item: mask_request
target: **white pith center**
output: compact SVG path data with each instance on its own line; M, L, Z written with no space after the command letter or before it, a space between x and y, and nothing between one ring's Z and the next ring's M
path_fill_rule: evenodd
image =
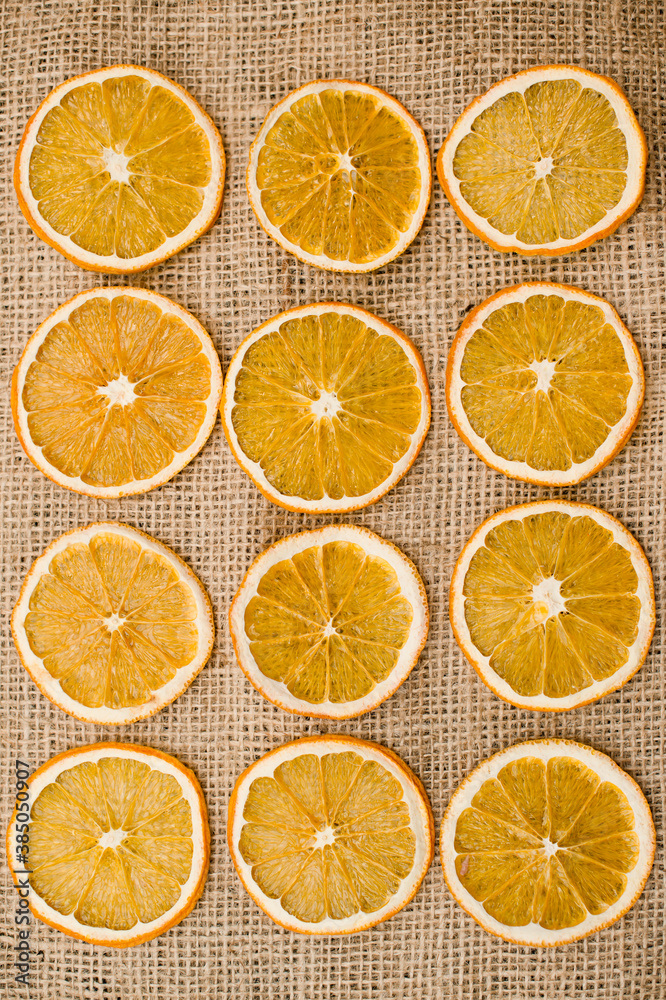
M130 174L127 168L127 164L130 158L110 148L105 148L102 155L106 168L110 175L112 180L124 183L128 183L130 178Z
M560 593L560 582L551 576L533 587L533 600L538 609L541 613L543 620L553 617L566 610L565 602Z
M557 843L554 843L547 838L544 838L543 847L546 858L550 858L552 856L557 852L558 848Z
M315 835L315 842L314 847L320 849L327 845L332 845L335 841L335 834L333 830L329 825L322 830L318 831Z
M323 629L323 633L324 637L329 637L337 634L337 629L332 625L332 618Z
M126 405L131 404L135 398L134 387L135 383L130 382L126 375L120 374L116 379L112 380L98 390L98 394L108 397L110 406L115 404Z
M338 154L338 169L346 171L351 174L354 169L351 158L348 153L344 153Z
M534 361L528 366L537 376L537 384L534 391L543 391L547 393L550 386L551 380L554 373L557 362L544 360L542 361Z
M98 846L105 848L116 848L124 839L126 835L126 831L119 829L110 829L110 830L102 834L98 841Z
M120 628L125 622L126 619L115 613L113 613L105 618L105 624L109 632L113 632Z
M552 157L544 157L534 164L535 175L536 179L540 179L550 174L553 166L553 161Z
M319 399L312 401L311 406L311 412L320 418L326 416L331 417L337 413L341 408L340 404L335 393L325 391L321 389Z

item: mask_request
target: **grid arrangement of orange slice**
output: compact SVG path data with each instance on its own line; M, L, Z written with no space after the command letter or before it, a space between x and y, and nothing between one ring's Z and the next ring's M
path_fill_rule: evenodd
M543 946L575 940L615 921L633 905L646 883L654 853L654 825L639 787L605 755L569 741L543 740L506 749L479 766L454 793L442 824L441 855L446 880L458 901L483 927L513 942ZM96 289L65 303L33 335L14 374L11 404L18 434L31 461L57 483L93 496L114 498L159 486L189 462L209 436L223 388L219 360L204 330L184 309L140 289ZM248 336L233 359L221 411L226 433L238 461L268 498L292 511L354 510L378 499L410 469L429 427L430 400L423 362L401 331L355 307L326 303L281 314ZM220 209L226 165L220 136L209 118L183 88L150 69L117 65L66 81L45 99L25 127L13 176L20 205L34 232L83 268L114 273L141 271L174 254L211 227ZM626 682L645 657L655 623L651 573L638 543L607 514L571 503L545 502L501 512L477 530L458 560L450 593L455 635L486 684L517 705L543 709L576 707ZM233 861L248 892L277 923L306 934L353 933L385 920L412 900L433 857L433 818L422 784L392 751L348 736L303 738L266 754L239 777L229 805L228 838ZM579 290L542 284L509 289L475 309L454 341L447 372L447 404L457 430L490 466L537 483L566 486L594 473L620 449L638 420L644 375L632 337L608 304ZM203 889L210 840L203 796L195 775L162 752L112 742L61 753L31 775L31 908L37 917L72 936L112 947L128 947L161 934L188 914ZM440 181L461 220L496 249L551 256L583 248L618 228L643 197L646 156L645 136L616 83L575 67L547 65L500 81L462 113L436 159ZM56 540L30 570L11 620L18 653L41 689L56 704L87 722L127 722L154 713L182 692L207 660L213 641L212 611L199 581L172 552L126 525L97 523ZM424 645L428 618L424 589L413 566L394 548L364 529L338 526L285 539L256 560L234 602L229 619L239 662L259 691L288 710L343 718L373 708L402 682ZM337 79L306 84L272 108L250 150L247 190L259 222L280 245L314 266L359 273L380 267L403 252L422 226L431 191L430 159L423 130L397 101L372 86ZM6 836L10 867L21 854L13 817Z
M160 751L137 745L107 742L70 749L52 758L29 777L30 820L27 838L17 833L15 809L7 829L7 859L17 885L16 868L29 868L29 907L37 918L68 935L104 947L129 948L166 932L190 913L203 890L209 862L210 838L205 800L196 776L176 759ZM26 841L29 845L28 863L22 848Z
M110 273L129 273L144 270L172 256L208 230L220 212L225 174L225 158L221 137L208 115L182 87L153 70L134 66L118 65L87 73L64 82L47 96L27 124L17 154L14 181L21 209L36 234L82 268Z

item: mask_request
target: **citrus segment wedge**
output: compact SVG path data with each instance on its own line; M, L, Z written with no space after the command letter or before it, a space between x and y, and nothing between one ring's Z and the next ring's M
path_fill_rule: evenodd
M144 270L175 254L209 229L220 211L225 173L225 158L221 138L209 116L183 88L155 71L139 67L118 65L77 76L60 85L43 101L26 126L16 159L14 181L21 209L35 233L82 268L110 273L128 273Z
M428 609L424 586L414 566L397 548L362 527L337 525L293 535L273 544L253 562L230 608L230 629L239 665L255 688L270 701L287 711L315 717L349 718L374 709L397 689L412 669L427 639Z
M35 916L67 935L107 947L131 947L162 934L186 917L203 891L208 866L210 838L204 796L196 776L173 757L154 749L111 742L75 748L56 756L34 772L28 780L30 820L27 840L17 835L14 811L7 833L7 855L11 872L23 867L29 868L29 906ZM29 855L23 851L29 842Z
M284 248L305 262L334 271L366 272L380 267L403 252L419 232L431 193L431 172L429 152L422 129L400 103L374 86L343 80L311 82L288 95L269 112L251 148L247 176L249 199L262 228Z
M27 575L12 615L12 635L23 664L43 694L64 711L83 721L105 725L126 724L154 714L181 694L205 665L212 649L214 630L211 603L198 578L170 549L134 528L113 522L102 522L66 533L52 543L35 562Z
M14 372L12 384L12 412L17 433L25 452L38 469L58 484L80 493L109 499L148 491L172 478L202 449L214 426L222 390L221 364L209 336L192 314L164 297L139 288L100 288L78 294L53 312L32 335Z
M624 685L643 664L655 629L655 604L651 570L639 543L613 516L588 505L560 501L541 501L508 509L492 516L472 534L456 563L450 589L450 618L457 642L485 684L506 701L523 708L550 711L569 710L595 700Z
M240 878L252 898L274 921L291 930L309 934L346 934L358 932L385 920L407 905L416 893L433 858L434 830L431 808L421 782L394 753L379 745L344 736L316 736L300 739L269 752L247 768L237 781L229 803L228 844Z
M283 312L253 331L241 344L229 365L221 407L224 430L237 461L266 497L288 510L322 512L354 510L375 502L405 475L418 455L430 423L430 396L423 362L413 343L398 329L361 308L337 303L320 303Z
M449 414L460 436L487 465L512 477L547 486L573 485L596 473L621 450L637 423L644 396L644 371L636 343L614 309L605 300L570 286L535 281L505 289L480 304L466 317L453 342L448 359L446 392Z
M646 139L624 94L613 80L576 67L551 65L527 70L498 82L463 111L437 156L437 175L454 209L468 228L497 250L551 256L578 250L608 235L633 213L643 196L647 151Z
M476 767L454 793L445 814L441 829L440 852L445 879L456 900L484 929L509 941L532 946L554 946L583 938L618 920L638 899L650 874L655 848L655 830L648 804L638 785L606 755L574 741L545 739L518 744L499 752Z

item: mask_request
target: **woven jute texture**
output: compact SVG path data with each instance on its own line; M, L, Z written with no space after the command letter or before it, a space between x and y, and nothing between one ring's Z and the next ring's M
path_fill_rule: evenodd
M4 821L13 805L15 756L37 766L59 751L105 739L109 731L74 721L41 696L19 662L9 634L8 617L29 564L60 532L108 517L140 527L174 548L200 576L214 601L218 633L212 659L188 691L154 718L114 731L117 739L161 748L195 769L207 798L213 838L210 874L202 898L189 918L164 936L127 952L104 951L33 921L31 990L14 984L16 896L4 865L3 996L31 996L53 1000L152 998L382 998L612 999L666 997L663 826L666 779L666 701L661 607L664 569L663 455L666 409L663 350L666 332L664 218L666 104L663 3L619 0L331 0L223 0L207 2L6 0L1 4L2 70L5 77L2 111L2 344L0 528L2 535L2 717ZM235 464L218 423L202 454L171 483L144 496L103 504L50 484L24 457L11 423L9 391L11 372L30 333L55 307L80 290L125 281L81 271L33 235L20 213L10 181L13 159L28 116L55 85L73 75L119 61L154 67L188 88L221 129L229 160L222 218L202 240L130 282L166 294L195 313L210 332L225 367L238 343L258 324L289 306L330 299L359 304L402 328L422 350L433 396L433 423L420 456L408 476L379 503L344 520L364 525L398 544L416 563L426 583L433 620L428 644L411 676L391 699L367 716L344 723L325 723L289 716L266 702L250 687L235 663L226 618L230 601L250 561L270 543L297 530L331 522L285 512L266 501ZM574 738L608 753L640 783L651 804L658 832L656 864L640 901L618 924L584 941L551 951L502 944L463 914L445 887L437 857L413 903L385 924L354 937L311 939L275 927L244 893L230 861L225 839L226 805L237 774L264 752L302 734L338 731L381 742L397 751L424 781L438 826L453 789L488 754L521 740L549 735ZM454 642L448 622L447 590L454 561L471 530L495 510L550 494L490 472L459 440L447 417L444 396L446 350L469 308L505 286L531 278L575 284L609 298L635 336L646 367L647 389L644 412L627 448L591 481L558 494L597 505L622 519L644 546L656 577L657 632L645 665L624 689L580 710L553 715L525 712L504 704L480 683ZM507 74L548 62L569 62L614 77L625 91L646 133L650 152L645 199L633 217L605 241L577 254L549 261L494 253L461 225L437 183L422 232L404 255L377 273L348 278L311 269L277 247L258 226L247 201L244 176L249 146L271 104L315 77L344 77L374 83L398 98L421 123L435 155L453 122L473 97Z

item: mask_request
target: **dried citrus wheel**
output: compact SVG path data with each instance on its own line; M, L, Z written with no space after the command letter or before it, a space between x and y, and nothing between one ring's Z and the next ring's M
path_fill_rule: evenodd
M18 887L17 867L30 869L28 905L36 917L67 935L107 947L131 947L165 932L188 916L202 892L208 868L210 838L205 800L196 776L174 758L158 750L130 744L103 742L62 752L36 770L28 780L30 819L27 835L18 833L15 808L7 832L7 857Z
M291 930L311 934L350 934L369 928L395 914L413 899L433 859L434 827L430 805L421 782L396 754L380 745L345 736L313 736L294 741L265 754L246 769L237 780L229 803L228 840L233 862L248 893L273 920Z
M240 345L228 368L221 408L224 430L237 461L267 498L291 511L336 512L358 509L377 501L406 474L419 453L430 423L430 396L423 362L413 343L398 329L361 308L337 303L321 303L285 311L254 330Z
M400 103L376 87L345 80L320 80L298 88L271 109L252 145L247 173L247 186L251 204L262 228L284 248L305 262L330 270L363 273L380 267L403 252L421 228L431 193L430 155L422 128Z
M31 462L53 481L77 492L109 499L148 491L172 478L201 450L213 428L222 391L222 377L219 359L208 334L193 315L163 296L138 288L99 288L76 295L53 312L30 338L15 370L12 385L12 410L18 437Z
M483 681L501 698L523 708L553 711L568 710L595 700L625 684L644 662L655 627L655 605L651 570L639 543L614 517L592 506L562 501L541 501L510 508L492 516L476 529L458 558L451 581L449 611L455 638Z
M504 289L479 305L465 319L452 345L447 366L446 398L450 416L460 436L487 465L512 477L547 486L575 484L597 472L621 450L637 423L644 396L644 371L635 342L614 309L604 300L572 286L535 282Z
M470 105L455 123L437 157L437 175L454 209L468 228L497 250L553 256L581 249L608 235L633 213L643 196L647 151L646 139L620 87L611 79L572 66L541 66L499 81Z
M287 711L315 717L349 718L373 709L392 694L410 673L426 641L429 617L424 585L413 564L396 547L364 528L351 525L336 525L303 532L274 543L254 561L230 608L230 628L238 662L251 683L264 697Z
M208 230L220 212L226 164L221 138L210 118L184 89L156 71L134 66L118 65L77 76L56 87L42 103L27 124L17 154L14 181L21 209L31 227L41 238L82 268L110 273L128 273L144 270L172 256Z
M214 630L210 601L197 576L168 548L140 531L123 524L103 522L69 532L56 539L34 563L27 576L12 615L12 634L21 660L42 693L58 707L82 721L100 724L125 724L154 714L181 694L205 665L212 649Z
M647 801L635 781L604 754L571 740L543 739L513 745L484 761L465 779L452 796L441 827L440 852L445 879L455 899L484 929L509 941L532 946L554 946L583 938L616 921L636 903L650 874L655 850L655 830Z

